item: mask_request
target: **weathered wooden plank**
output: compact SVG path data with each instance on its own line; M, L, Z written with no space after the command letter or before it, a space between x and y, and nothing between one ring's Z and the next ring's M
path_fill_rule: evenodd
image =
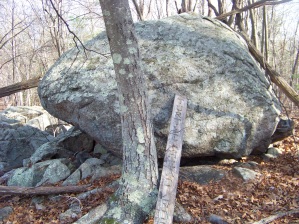
M155 212L154 223L157 224L161 224L172 223L175 203L176 194L178 179L180 163L182 147L184 131L184 126L186 114L187 104L187 98L176 95L175 97L172 114L170 128L170 132L168 138L163 167L157 203Z

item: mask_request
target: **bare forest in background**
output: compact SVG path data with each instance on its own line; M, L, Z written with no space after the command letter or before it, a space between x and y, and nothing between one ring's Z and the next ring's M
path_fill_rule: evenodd
M104 24L99 0L44 0L40 1L34 0L1 0L0 7L0 88L31 79L36 80L44 75L57 59L66 51L75 46L80 46L86 41L94 37L100 32L104 30ZM205 16L216 17L237 31L242 31L247 33L255 47L263 54L264 58L288 83L294 89L298 92L299 88L299 74L298 70L299 50L299 0L262 0L258 1L252 0L181 0L176 1L170 0L130 0L134 21L159 19L165 17L188 11L192 11ZM17 92L9 96L0 98L0 110L8 106L25 106L40 105L35 87L21 92ZM279 98L289 112L293 110L294 106L278 88L274 87Z

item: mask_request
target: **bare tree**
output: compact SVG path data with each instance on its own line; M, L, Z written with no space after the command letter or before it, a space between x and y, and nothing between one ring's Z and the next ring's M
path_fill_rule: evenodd
M258 47L257 30L257 18L256 11L252 9L250 9L250 13L251 29L251 39L254 44L258 49L260 47ZM248 0L248 3L249 5L254 3L254 0Z
M133 22L129 6L128 0L100 0L112 57L117 81L121 114L123 149L123 164L122 175L119 188L114 195L114 199L110 201L108 210L101 222L110 221L114 223L142 223L148 213L154 208L157 195L157 181L158 177L157 158L150 115L150 108L144 76L142 71L140 55Z

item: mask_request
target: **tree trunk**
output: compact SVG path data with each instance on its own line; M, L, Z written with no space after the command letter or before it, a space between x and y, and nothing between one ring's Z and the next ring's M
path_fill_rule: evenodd
M8 96L15 93L25 90L33 88L38 86L39 80L40 82L41 77L37 77L35 78L34 78L17 83L16 83L12 85L1 88L0 89L0 98L3 97Z
M158 175L157 158L150 115L150 108L144 76L141 67L141 62L137 40L130 10L128 0L100 0L112 57L115 71L119 97L120 111L122 127L123 149L123 164L122 175L119 188L109 202L109 208L99 223L109 222L118 223L142 223L150 211L154 208L157 197L157 183Z
M256 20L257 22L256 16L256 12L252 9L248 10L250 11L251 29L251 39L253 42L256 48L258 49L258 43L256 29ZM248 0L248 5L252 4L253 2L254 4L254 0Z
M268 62L268 54L269 48L268 41L269 43L268 38L268 28L267 13L267 9L265 5L263 8L263 24L264 30L263 28L264 32L264 53L266 61Z

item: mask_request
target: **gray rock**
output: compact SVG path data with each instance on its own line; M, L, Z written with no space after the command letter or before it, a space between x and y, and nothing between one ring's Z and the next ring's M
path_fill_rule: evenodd
M23 166L25 166L27 167L32 165L43 160L47 160L52 158L52 157L56 155L61 148L58 146L57 146L55 142L48 142L39 147L32 155L30 158L26 159L23 160Z
M10 107L0 113L0 119L1 123L6 123L10 125L14 125L19 126L23 125L30 121L30 120L35 118L45 113L47 113L42 107L36 106L28 107L30 106L13 106L11 107Z
M194 166L190 167L181 167L180 170L179 177L183 180L185 180L199 183L200 184L209 184L209 182L214 181L218 181L225 177L225 173L223 170L219 170L211 167L209 166Z
M55 159L34 164L31 168L19 168L15 170L13 175L9 179L7 185L10 186L36 187L46 183L52 183L50 184L56 183L63 180L69 176L71 172L68 167L70 162L65 159Z
M99 179L99 178L108 176L116 174L121 174L121 166L117 165L113 166L105 167L101 167L100 169L95 170L95 172L92 177L91 180L93 181Z
M5 206L7 207L0 208L0 221L2 221L6 218L13 212L13 208L9 206Z
M173 221L179 223L190 223L192 220L192 216L187 212L186 211L177 201L175 204L174 214L173 217Z
M78 200L73 202L68 210L64 212L59 215L59 219L60 223L70 223L72 220L77 219L80 217L82 213L80 201ZM76 198L73 198L73 200L76 200Z
M283 154L283 150L275 147L270 147L272 148L268 148L267 154L271 155L275 158Z
M106 154L107 152L107 150L100 144L96 144L94 148L94 153L97 154Z
M93 140L87 135L83 133L79 130L75 130L75 128L71 128L65 133L55 138L50 142L46 143L41 146L32 154L30 158L23 160L23 166L30 166L38 162L56 157L57 158L67 158L72 157L76 158L77 162L77 167L79 167L86 159L91 157L88 152L92 151L93 147Z
M40 146L52 140L54 136L52 136L46 132L40 130L29 126L8 126L5 128L0 128L0 160L4 166L4 169L10 169L20 167L23 165L23 160L30 157Z
M227 224L229 223L225 221L224 218L221 217L217 215L213 214L212 213L209 217L209 222L213 224Z
M242 38L221 22L208 18L197 17L193 14L182 14L155 21L146 21L135 24L145 76L148 87L157 147L159 157L162 157L166 146L166 140L169 133L169 123L172 110L174 95L179 94L186 96L188 100L188 106L185 127L184 148L182 152L182 157L217 156L227 158L238 158L248 155L252 152L261 153L267 149L278 122L278 117L281 109L268 81L251 56L245 43ZM43 107L51 114L78 127L116 155L121 156L122 148L120 112L117 88L112 60L93 52L87 52L87 59L83 51L73 48L62 56L47 73L39 85L38 91ZM86 47L105 54L109 51L109 44L105 33L100 33L97 37L86 43Z
M241 178L245 181L254 180L260 177L261 175L261 174L257 172L247 168L239 167L234 167L233 170L232 170L235 175Z
M275 131L271 138L271 142L273 143L274 142L280 141L289 136L293 135L293 134L295 123L294 121L286 117L280 117L279 123L278 123Z
M61 121L51 115L41 107L35 106L30 107L24 106L20 106L18 107L11 107L1 112L0 113L0 154L1 170L6 170L23 166L23 162L25 159L25 166L30 163L29 159L36 151L42 145L49 142L55 138L47 132L44 131L48 125L55 125ZM35 161L31 161L34 163L44 158L41 154L40 158ZM40 154L40 151L37 153Z
M104 161L96 158L91 158L89 159L88 159L74 172L63 182L63 185L74 185L78 183L81 180L93 175L98 169L102 169L101 165L105 162Z
M92 151L94 147L94 140L88 135L79 130L74 127L72 127L63 135L58 136L55 142L57 142L57 146L58 146L67 150L74 152L74 153L82 151L92 152Z
M239 162L235 164L238 168L239 167L250 169L254 169L258 168L258 164L259 165L257 162L253 161L249 161L244 163L243 162Z
M106 203L103 204L98 206L90 211L78 220L72 224L96 224L104 214L107 210L108 208Z
M12 106L1 112L0 113L0 126L1 128L1 123L4 124L8 124L12 126L19 126L28 125L32 127L34 127L43 131L49 126L54 125L61 123L58 119L52 116L45 110L42 107L38 106Z

